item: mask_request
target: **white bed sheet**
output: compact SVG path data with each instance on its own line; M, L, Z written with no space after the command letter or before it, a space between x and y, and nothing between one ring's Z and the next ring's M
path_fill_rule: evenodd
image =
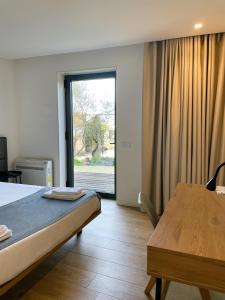
M31 194L36 192L43 188L44 187L38 186L27 185L21 184L17 184L0 182L0 207L20 199L30 195Z
M0 285L1 285L12 279L50 251L68 237L86 221L92 214L100 209L100 203L97 197L92 197L89 201L79 207L58 221L27 237L0 251L0 265L1 269L0 276ZM27 196L39 190L42 187L5 183L0 183L0 198L1 206Z

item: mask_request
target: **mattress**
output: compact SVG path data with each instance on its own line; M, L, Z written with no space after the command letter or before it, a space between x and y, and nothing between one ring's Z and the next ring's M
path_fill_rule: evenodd
M53 249L67 238L87 220L91 215L100 210L100 200L96 197L89 198L91 199L56 222L5 248L0 251L0 264L1 268L0 277L0 286L12 279ZM18 200L30 195L38 191L43 187L23 185L8 183L0 183L0 206L2 206Z

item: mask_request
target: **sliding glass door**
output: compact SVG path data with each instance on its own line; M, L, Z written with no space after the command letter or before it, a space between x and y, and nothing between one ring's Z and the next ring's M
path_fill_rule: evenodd
M116 190L116 176L115 159L116 135L115 96L116 72L101 73L76 75L69 75L65 77L66 113L66 127L67 149L67 168L68 186L74 186L81 189L90 189L95 190L100 193L103 197L115 198Z

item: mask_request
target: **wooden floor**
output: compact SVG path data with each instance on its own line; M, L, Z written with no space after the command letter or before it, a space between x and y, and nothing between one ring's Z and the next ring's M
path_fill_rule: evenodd
M83 233L79 239L73 238L55 254L27 277L6 295L0 298L0 300L12 300L16 299L29 300L93 300L114 300L118 299L129 300L138 300L147 299L143 291L148 279L146 272L146 244L150 234L152 231L152 227L146 215L134 209L121 207L116 205L115 201L107 200L103 200L102 207L102 214L84 229Z

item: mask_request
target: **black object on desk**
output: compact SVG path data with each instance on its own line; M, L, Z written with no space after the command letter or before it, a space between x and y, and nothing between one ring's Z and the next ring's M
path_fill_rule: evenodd
M17 184L19 178L19 183L21 183L21 178L22 172L20 171L8 171L8 164L7 145L7 138L5 137L0 137L0 181L7 182L8 182L9 179L13 179Z
M223 163L219 165L213 178L206 184L206 188L211 191L215 191L216 189L216 180L219 172L221 168L221 167L225 166L225 162L223 162Z

